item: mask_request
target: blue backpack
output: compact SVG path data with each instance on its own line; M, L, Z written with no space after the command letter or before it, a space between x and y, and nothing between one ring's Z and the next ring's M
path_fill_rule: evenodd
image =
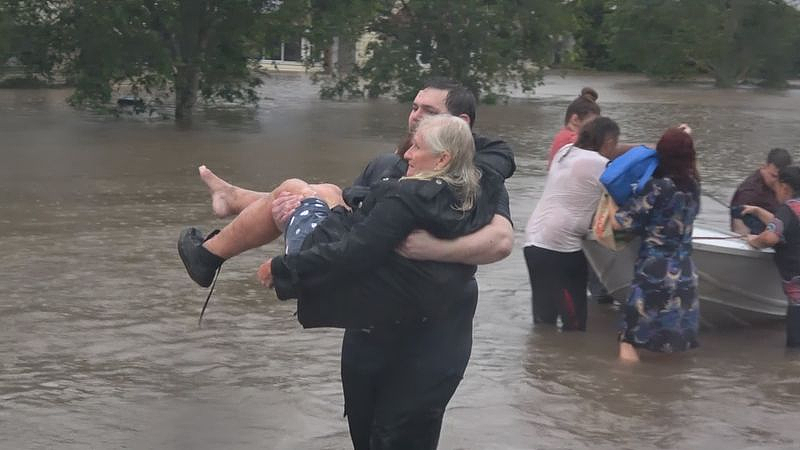
M634 194L640 191L651 177L658 165L658 157L655 150L644 146L638 146L632 148L610 162L600 177L600 181L617 204L622 205Z

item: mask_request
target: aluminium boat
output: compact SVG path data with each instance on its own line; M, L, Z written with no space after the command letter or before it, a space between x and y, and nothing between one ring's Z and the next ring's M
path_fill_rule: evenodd
M783 318L786 314L787 302L782 290L782 282L773 261L774 250L770 249L754 249L742 239L731 233L695 225L693 229L693 257L699 278L698 283L702 322L704 326L713 327L751 325ZM590 237L584 240L583 248L589 263L612 296L619 301L627 299L633 275L633 268L641 240L635 239L617 251L609 250Z

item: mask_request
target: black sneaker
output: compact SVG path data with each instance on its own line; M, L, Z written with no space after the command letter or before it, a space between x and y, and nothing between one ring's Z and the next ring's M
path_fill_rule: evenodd
M219 230L212 231L208 236L204 237L199 229L191 227L181 232L178 242L178 253L185 266L190 278L203 287L209 287L214 279L215 274L224 261L224 259L212 253L202 246L203 242L217 234Z

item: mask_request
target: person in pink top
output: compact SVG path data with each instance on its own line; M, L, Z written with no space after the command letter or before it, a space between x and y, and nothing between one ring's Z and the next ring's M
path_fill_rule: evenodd
M564 127L555 135L548 156L548 169L554 156L564 145L576 143L577 133L583 123L590 121L601 114L600 107L596 102L599 96L597 92L591 87L584 87L578 97L570 103L566 111L564 123Z

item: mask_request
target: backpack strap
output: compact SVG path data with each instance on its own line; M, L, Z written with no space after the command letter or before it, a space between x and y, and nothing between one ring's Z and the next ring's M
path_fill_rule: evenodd
M650 179L658 166L659 162L657 157L653 157L650 162L645 171L640 178L636 186L633 191L636 192L640 191L644 186Z

